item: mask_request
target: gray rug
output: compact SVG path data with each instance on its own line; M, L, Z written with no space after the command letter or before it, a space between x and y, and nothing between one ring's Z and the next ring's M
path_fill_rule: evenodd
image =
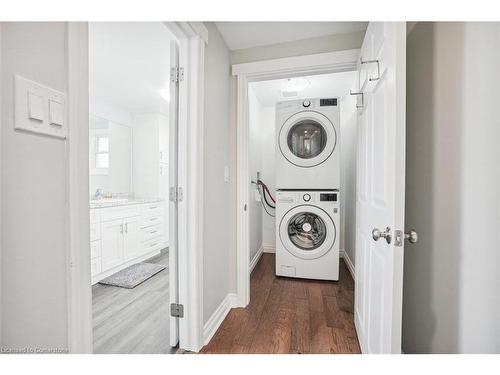
M158 264L146 263L137 263L122 270L98 282L101 284L110 285L130 289L135 287L153 276L166 268L166 266Z

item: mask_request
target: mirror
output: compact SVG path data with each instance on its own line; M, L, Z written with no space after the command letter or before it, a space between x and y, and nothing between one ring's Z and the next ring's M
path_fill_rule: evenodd
M127 194L131 193L131 175L132 131L131 127L117 123L95 115L90 115L89 120L89 151L90 193L93 194L98 189L102 189L106 191Z

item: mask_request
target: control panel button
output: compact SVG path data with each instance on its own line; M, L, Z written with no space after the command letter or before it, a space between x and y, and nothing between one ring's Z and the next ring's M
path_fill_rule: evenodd
M306 108L310 106L311 104L312 103L308 100L304 100L303 103L303 107L307 107Z
M310 194L305 194L303 195L303 199L305 202L309 202L311 199L311 198Z

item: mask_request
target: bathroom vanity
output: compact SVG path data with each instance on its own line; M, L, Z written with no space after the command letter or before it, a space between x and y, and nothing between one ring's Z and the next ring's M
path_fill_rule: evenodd
M161 199L123 200L108 201L104 199L100 201L91 201L90 208L91 274L93 284L133 264L143 261L160 253L160 250L168 246L167 203Z

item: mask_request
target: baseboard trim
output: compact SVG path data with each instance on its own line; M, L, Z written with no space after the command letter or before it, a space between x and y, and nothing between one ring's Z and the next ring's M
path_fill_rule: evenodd
M234 293L228 293L224 299L209 319L205 324L203 329L204 345L208 344L226 317L229 312L236 304L237 295Z
M250 275L259 261L264 251L264 248L261 246L250 263L249 270Z
M339 254L340 258L343 258L349 270L354 281L355 281L355 267L350 258L348 254L344 249L340 249Z
M276 251L276 250L275 246L267 245L263 245L263 252L266 253L275 253Z

